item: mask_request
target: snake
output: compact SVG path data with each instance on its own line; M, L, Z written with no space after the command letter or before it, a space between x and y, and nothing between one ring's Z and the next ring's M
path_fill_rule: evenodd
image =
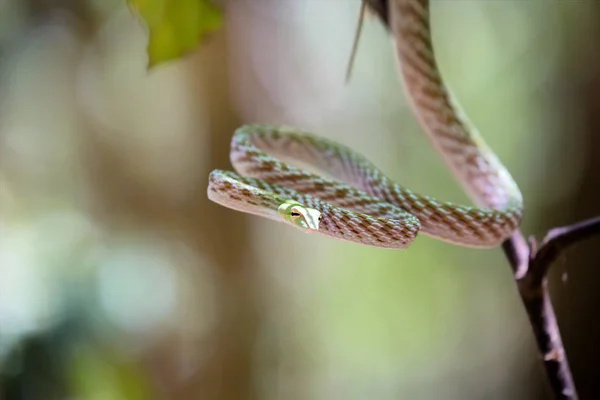
M506 168L470 121L443 79L436 58L432 41L430 7L429 0L363 0L385 25L395 50L400 80L411 108L421 128L456 179L473 202L473 206L441 201L429 196L416 193L393 181L364 156L344 145L300 129L286 126L250 124L238 128L231 139L230 160L235 171L215 170L209 173L207 195L210 200L231 209L271 219L302 230L357 244L392 249L404 249L414 241L420 232L439 240L461 246L477 248L490 248L500 245L519 227L523 214L523 200L518 186Z

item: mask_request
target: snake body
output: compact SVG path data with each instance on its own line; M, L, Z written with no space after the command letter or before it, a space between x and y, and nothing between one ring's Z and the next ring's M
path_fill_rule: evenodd
M370 5L376 4L391 33L397 53L405 90L421 126L438 152L478 207L453 204L415 193L394 182L362 155L343 145L294 128L260 125L250 125L237 129L231 141L231 161L237 173L215 169L209 176L208 197L213 201L230 208L287 223L303 230L365 245L388 248L404 248L410 245L420 231L441 240L469 247L494 247L507 239L520 223L523 211L522 196L510 174L468 121L442 80L432 46L428 0L369 0ZM303 169L301 165L309 166L310 171Z

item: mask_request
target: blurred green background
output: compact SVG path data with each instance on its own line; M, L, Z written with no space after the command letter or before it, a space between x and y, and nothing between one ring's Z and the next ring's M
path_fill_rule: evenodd
M360 4L359 0L243 0L222 2L226 24L189 57L146 71L146 30L121 0L1 0L0 13L0 399L90 399L544 399L549 395L530 329L506 261L500 249L483 251L452 246L422 236L406 251L385 251L329 240L217 206L206 199L207 175L214 168L229 169L229 141L234 129L245 122L281 123L305 128L358 149L392 177L416 191L453 201L468 201L416 125L396 76L394 55L383 27L374 17L366 20L350 83L344 81ZM444 74L470 116L519 183L527 202L523 232L540 236L553 227L600 213L600 2L492 1L435 1L432 7L435 45ZM551 274L551 290L572 369L582 400L599 397L597 303L598 239L583 244L558 262Z

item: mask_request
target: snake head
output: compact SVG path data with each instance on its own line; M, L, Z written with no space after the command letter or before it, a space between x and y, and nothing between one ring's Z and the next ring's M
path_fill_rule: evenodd
M297 227L315 231L319 229L319 224L321 220L321 213L317 210L312 208L306 207L300 203L293 201L287 201L279 206L278 211L281 216L288 222Z

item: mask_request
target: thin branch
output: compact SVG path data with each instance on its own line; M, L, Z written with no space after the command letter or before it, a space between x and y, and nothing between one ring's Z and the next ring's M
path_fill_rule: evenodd
M513 268L521 297L527 312L550 385L557 399L578 399L577 394L562 341L558 325L547 287L547 274L554 261L559 258L562 253L570 247L594 236L600 236L600 217L595 217L569 226L552 229L545 237L537 251L533 248L536 243L532 241L530 248L526 247L525 239L519 231L503 244L503 248L508 259Z
M557 399L578 399L577 395L562 341L554 310L547 289L547 274L553 262L568 248L587 239L600 234L600 216L572 225L553 229L546 235L537 252L535 248L536 243L532 240L529 246L522 233L518 231L509 239L502 246L506 256L513 270L518 286L519 293L526 309L549 382L554 394Z
M600 235L600 216L568 226L551 229L542 242L541 246L531 261L528 273L530 274L534 284L539 285L544 280L551 265L560 255L563 251L576 244L593 237Z
M555 314L545 281L537 292L531 290L532 288L522 291L520 289L521 296L531 324L538 348L551 389L556 399L575 400L578 398L567 358L565 352Z
M577 400L577 395L562 341L554 310L547 291L546 280L539 281L532 279L531 269L535 255L532 259L532 249L534 242L529 245L520 231L516 231L511 238L504 242L502 246L506 256L513 270L519 293L527 313L535 338L539 353L542 359L548 380L556 399ZM542 254L542 250L536 254Z
M534 255L532 259L534 241L528 245L521 231L516 231L502 246L506 256L512 268L517 283L519 294L526 310L549 383L555 398L577 400L577 395L562 341L554 310L548 293L545 278L541 281L532 278L532 266L536 259ZM537 255L544 254L543 245Z
M351 52L351 55L348 64L346 74L346 84L349 83L352 70L356 56L358 48L358 44L361 36L362 30L364 23L364 18L366 10L367 3L363 1L361 7L355 35Z

